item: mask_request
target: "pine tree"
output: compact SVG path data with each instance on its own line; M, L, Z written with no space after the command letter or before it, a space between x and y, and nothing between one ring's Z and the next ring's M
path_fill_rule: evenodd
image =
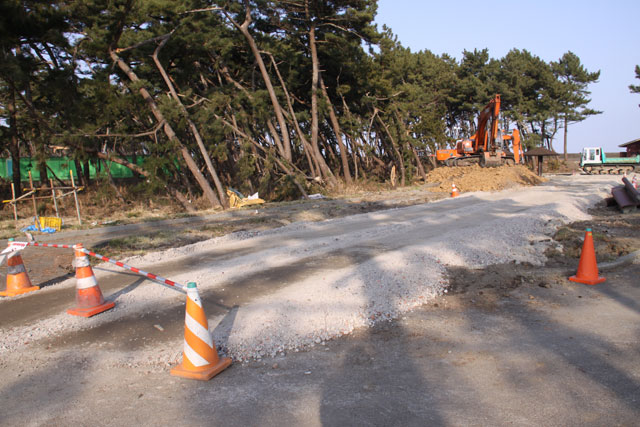
M630 92L633 93L640 93L640 85L629 85ZM640 79L640 65L636 65L635 69L636 79Z
M560 91L558 99L561 118L563 122L564 132L564 154L565 162L567 159L567 137L569 124L579 122L584 120L591 115L601 114L602 112L587 107L591 100L588 96L590 93L587 89L589 84L597 82L601 71L590 72L582 65L578 56L569 51L562 56L557 62L551 64L557 78L560 83Z

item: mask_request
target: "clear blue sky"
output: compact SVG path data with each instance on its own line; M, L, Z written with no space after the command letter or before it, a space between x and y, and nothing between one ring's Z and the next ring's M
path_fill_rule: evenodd
M403 46L408 47L413 51L428 50L436 54L446 53L460 60L463 49L470 50L488 48L491 58L502 58L511 48L525 49L547 61L558 60L567 50L575 53L589 71L601 71L599 82L590 85L592 103L588 106L604 113L569 126L568 139L568 152L579 152L583 146L602 146L608 152L618 152L620 144L640 138L640 94L631 94L628 88L630 84L640 85L640 80L635 79L635 65L640 63L640 0L621 0L599 1L590 0L486 1L451 0L443 1L378 0L378 13L376 19L379 29L384 24L391 28ZM560 130L553 143L556 151L562 152L563 137Z

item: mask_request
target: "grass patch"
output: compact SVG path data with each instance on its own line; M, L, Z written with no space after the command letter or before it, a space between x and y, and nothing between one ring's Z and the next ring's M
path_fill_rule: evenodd
M176 241L174 233L165 231L161 232L137 236L129 236L122 238L116 238L95 247L100 251L102 255L112 258L144 254L148 251L162 249L174 246Z

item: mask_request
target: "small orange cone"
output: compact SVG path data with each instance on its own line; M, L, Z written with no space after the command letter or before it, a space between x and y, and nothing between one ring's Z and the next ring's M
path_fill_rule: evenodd
M28 276L22 259L19 251L8 254L7 261L8 269L6 283L6 291L0 292L0 296L6 296L11 297L40 289L39 286L33 286ZM14 239L9 239L10 243Z
M451 197L453 198L459 196L459 192L455 184L456 183L452 183L452 188Z
M219 358L216 348L208 328L208 322L195 283L190 281L187 285L187 294L184 339L183 362L170 371L171 375L206 381L210 379L231 365L231 358Z
M569 278L570 281L591 285L595 285L603 282L607 279L598 276L598 271L591 227L587 228L586 231L577 273L577 274Z
M115 303L105 301L102 294L89 262L87 255L79 249L83 249L83 244L78 244L74 246L75 257L76 277L77 282L76 289L76 299L77 307L67 310L68 314L85 317L90 317L115 307Z

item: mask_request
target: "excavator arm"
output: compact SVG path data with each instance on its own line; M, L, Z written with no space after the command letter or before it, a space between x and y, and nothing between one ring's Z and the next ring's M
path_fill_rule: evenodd
M479 114L478 123L478 128L475 136L474 145L474 152L487 151L492 150L493 143L498 135L498 120L500 109L500 95L496 94L494 98L487 104Z

